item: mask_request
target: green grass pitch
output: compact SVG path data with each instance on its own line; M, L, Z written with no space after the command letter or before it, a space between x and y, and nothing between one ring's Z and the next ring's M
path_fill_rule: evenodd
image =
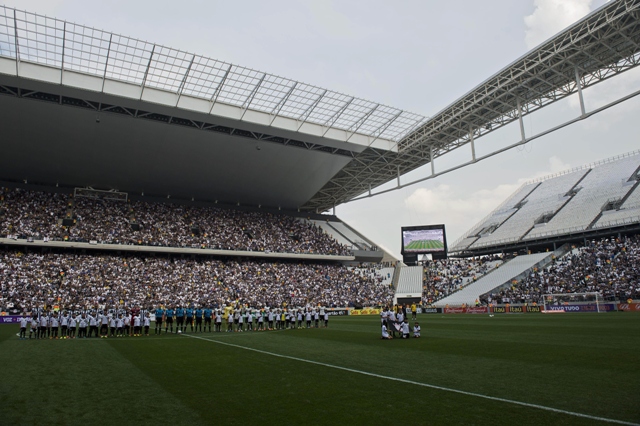
M17 337L17 325L0 325L0 425L112 425L116 424L231 425L257 424L334 425L338 424L583 425L608 424L592 417L640 423L640 315L629 313L608 313L604 314L528 315L419 315L423 333L422 339L380 341L378 317L331 318L329 328L246 333L195 334L103 339L21 341ZM515 404L512 400L592 416L588 418ZM470 394L455 393L445 389L464 391ZM483 395L505 400L487 399Z
M405 246L405 250L421 250L428 249L426 250L435 249L440 249L444 248L444 244L438 240L414 240Z

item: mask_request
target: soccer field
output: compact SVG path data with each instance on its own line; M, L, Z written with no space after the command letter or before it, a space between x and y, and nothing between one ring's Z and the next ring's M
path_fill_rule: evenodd
M419 315L423 335L422 339L380 341L378 317L331 317L328 328L245 333L211 333L101 339L20 341L17 337L18 326L0 326L0 423L9 425L32 424L250 424L380 424L384 423L439 424L564 424L640 423L640 315L629 313L541 315Z
M444 244L438 240L415 240L404 246L405 250L409 250L440 249L444 248Z

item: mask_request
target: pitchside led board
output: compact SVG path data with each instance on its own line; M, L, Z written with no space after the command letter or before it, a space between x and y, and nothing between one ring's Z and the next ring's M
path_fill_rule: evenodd
M404 260L407 264L416 262L418 255L425 254L431 254L433 259L447 259L447 249L445 227L444 223L437 225L432 225L405 227L401 227L402 237L402 246L401 251Z

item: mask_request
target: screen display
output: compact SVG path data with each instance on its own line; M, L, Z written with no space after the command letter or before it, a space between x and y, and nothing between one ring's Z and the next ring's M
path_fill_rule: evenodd
M426 226L402 227L402 254L409 253L419 254L436 253L446 253L447 248L446 243L445 229L444 225L430 225Z

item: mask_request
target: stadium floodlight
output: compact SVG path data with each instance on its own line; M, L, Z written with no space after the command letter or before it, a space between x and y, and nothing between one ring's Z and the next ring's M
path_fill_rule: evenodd
M606 310L603 305L602 296L596 292L587 292L584 293L545 294L543 297L544 313L561 313L584 312L605 312Z

